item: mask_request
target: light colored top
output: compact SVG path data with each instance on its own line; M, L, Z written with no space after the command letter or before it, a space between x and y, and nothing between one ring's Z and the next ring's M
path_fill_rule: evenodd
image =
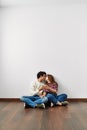
M40 83L37 79L36 81L32 82L30 86L29 92L29 96L38 95L39 93L39 89L40 87L45 85L45 83L41 82Z

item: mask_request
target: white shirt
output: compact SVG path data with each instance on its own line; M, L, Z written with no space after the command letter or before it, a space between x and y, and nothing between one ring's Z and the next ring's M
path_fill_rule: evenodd
M40 83L37 79L36 81L32 82L30 86L29 95L29 96L38 95L39 91L39 89L40 87L45 85L45 83L41 82Z

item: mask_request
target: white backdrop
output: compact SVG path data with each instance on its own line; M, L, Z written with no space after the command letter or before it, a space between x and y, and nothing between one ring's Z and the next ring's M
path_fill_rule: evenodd
M58 2L50 3L50 0L46 5L46 2L41 4L39 0L36 4L20 4L6 5L2 4L2 8L0 8L1 17L1 21L0 26L1 26L1 30L0 57L0 71L1 69L0 76L1 77L0 84L0 98L18 98L23 95L27 95L29 91L29 85L34 78L35 78L38 71L42 70L54 75L59 84L59 93L67 93L69 98L87 98L87 85L86 81L87 73L87 57L86 59L87 51L87 2L77 2L77 1L73 3L69 1L68 3Z

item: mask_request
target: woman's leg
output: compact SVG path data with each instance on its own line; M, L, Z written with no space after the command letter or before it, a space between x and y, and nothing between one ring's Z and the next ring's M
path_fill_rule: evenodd
M61 105L64 106L68 105L69 103L67 100L67 94L59 94L61 95L57 95L57 104L61 106Z
M61 95L57 95L57 101L62 102L67 100L67 94L59 94Z
M55 105L57 102L57 100L56 95L48 93L46 97L47 97L49 102L51 102Z

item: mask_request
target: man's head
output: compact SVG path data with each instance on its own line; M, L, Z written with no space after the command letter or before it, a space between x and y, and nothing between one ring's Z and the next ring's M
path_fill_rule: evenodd
M42 71L41 71L37 73L37 79L41 82L46 80L46 72Z

